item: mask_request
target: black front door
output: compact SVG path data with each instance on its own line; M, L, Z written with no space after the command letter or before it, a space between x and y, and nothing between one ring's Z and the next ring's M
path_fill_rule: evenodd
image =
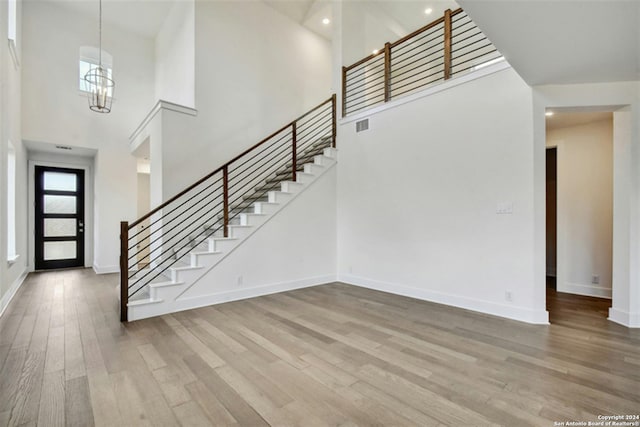
M84 266L84 170L52 167L35 166L35 270L75 267Z

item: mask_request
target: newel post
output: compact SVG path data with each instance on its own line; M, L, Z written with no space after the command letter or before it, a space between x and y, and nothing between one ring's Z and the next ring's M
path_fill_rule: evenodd
M296 182L297 174L297 127L296 122L293 122L292 125L292 180Z
M228 176L228 165L224 165L223 168L223 211L224 233L224 237L229 237L229 199Z
M128 322L128 287L129 289L128 280L128 242L129 238L128 234L129 230L129 226L127 221L122 221L120 224L120 318L121 322Z
M452 55L452 21L451 16L452 12L451 9L446 9L444 16L444 79L446 80L450 79L451 75Z
M391 96L391 46L389 42L386 42L384 49L384 101L387 102L390 100Z

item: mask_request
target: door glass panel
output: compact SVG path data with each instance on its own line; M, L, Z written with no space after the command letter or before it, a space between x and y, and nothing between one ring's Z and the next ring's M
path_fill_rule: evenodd
M71 259L76 259L77 249L77 245L75 241L64 241L60 242L44 242L44 261L52 260Z
M76 174L57 172L44 172L44 190L71 191L77 191L76 182Z
M72 214L76 213L76 196L45 195L44 198L44 213L57 214Z
M76 236L76 218L44 218L44 237L53 237Z

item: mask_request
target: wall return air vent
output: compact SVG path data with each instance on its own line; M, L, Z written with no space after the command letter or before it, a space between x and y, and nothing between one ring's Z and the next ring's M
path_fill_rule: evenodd
M365 131L369 129L369 120L368 118L356 122L356 132L360 132Z

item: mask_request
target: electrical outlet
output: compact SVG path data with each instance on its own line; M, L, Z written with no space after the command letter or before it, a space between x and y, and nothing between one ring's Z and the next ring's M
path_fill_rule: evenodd
M505 300L509 302L512 302L513 300L513 296L511 291L505 291Z
M237 285L239 286L243 284L243 276L241 275L237 277Z
M592 274L592 279L591 283L594 284L599 284L600 282L600 280L599 275L594 274L593 276Z
M496 214L513 214L513 202L501 202L497 204L496 209Z

